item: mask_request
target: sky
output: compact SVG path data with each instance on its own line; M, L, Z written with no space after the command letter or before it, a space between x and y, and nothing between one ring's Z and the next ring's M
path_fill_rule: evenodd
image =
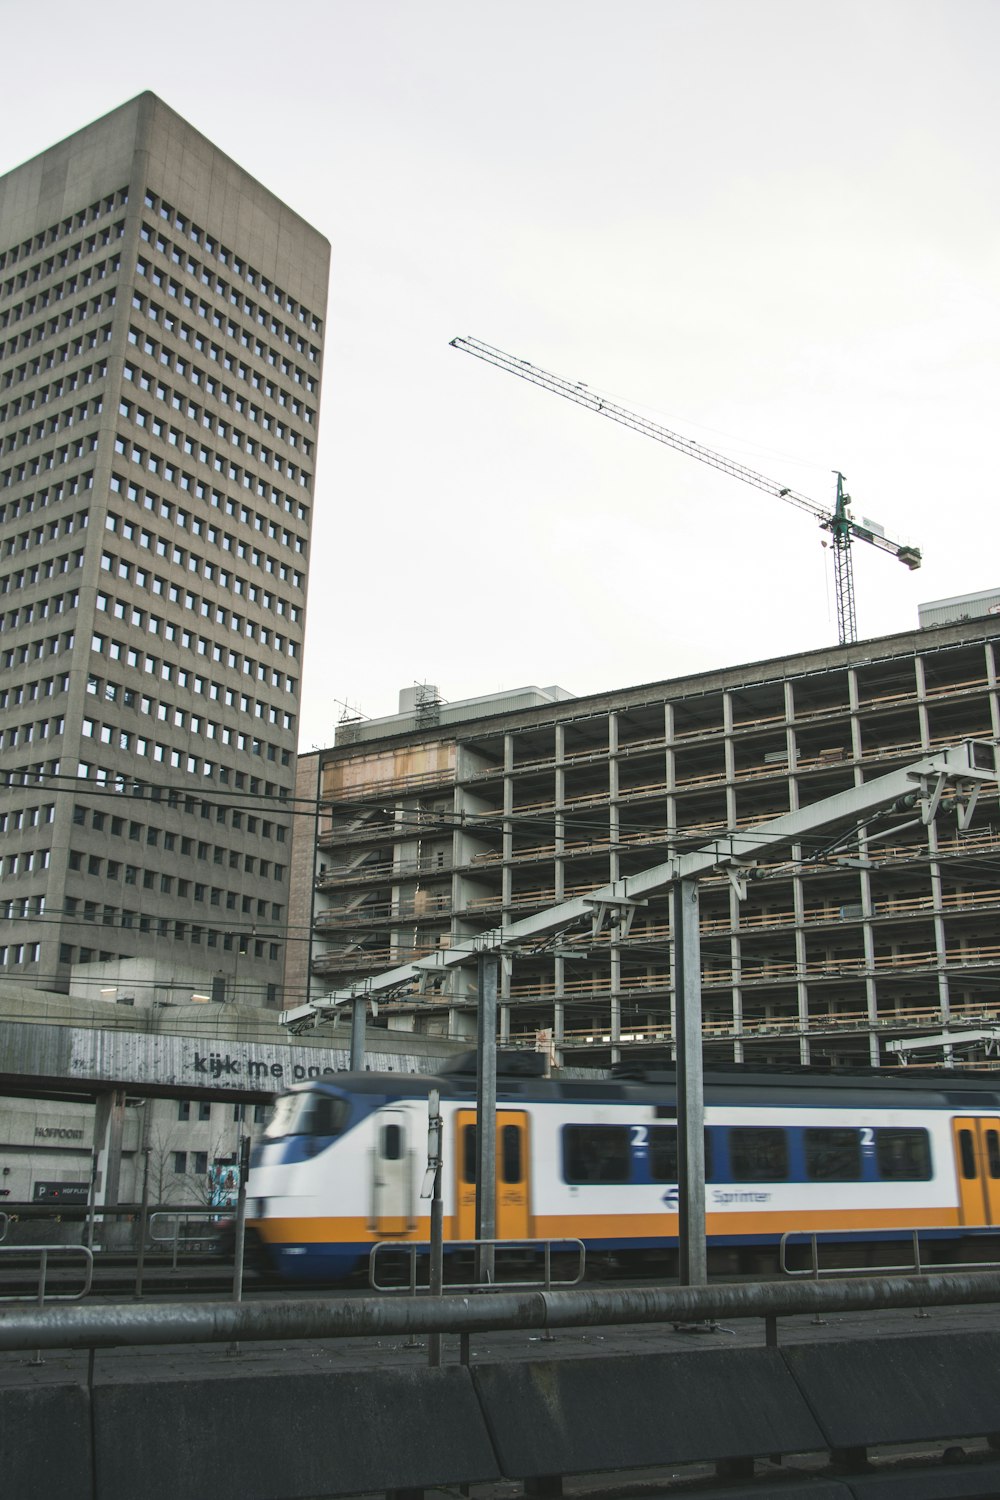
M300 737L302 749L330 745L342 715L395 713L399 688L430 681L450 701L532 684L586 694L820 648L838 639L830 554L814 517L450 347L454 335L470 335L616 401L833 508L837 469L846 476L855 511L923 550L920 572L859 541L853 548L860 637L914 629L919 603L1000 586L996 423L1000 366L1000 90L1000 7L995 0L579 0L245 0L173 0L168 9L104 0L96 7L49 0L43 31L24 0L0 0L5 55L37 63L7 70L0 102L0 171L5 171L148 87L329 237L332 255Z

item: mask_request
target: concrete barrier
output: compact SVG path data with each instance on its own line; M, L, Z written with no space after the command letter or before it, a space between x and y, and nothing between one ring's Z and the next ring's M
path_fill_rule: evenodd
M92 1456L88 1391L75 1383L58 1385L27 1385L3 1390L0 1394L0 1482L4 1495L21 1500L92 1500Z
M824 1435L824 1445L836 1451L860 1450L870 1445L1000 1434L1000 1335L988 1332L952 1336L935 1334L785 1347L781 1352L788 1369L814 1413Z
M499 1479L500 1475L468 1370L458 1366L443 1368L345 1370L342 1374L230 1375L190 1380L152 1380L93 1387L96 1500L218 1500L299 1500L308 1497L422 1488Z
M538 1480L542 1477L708 1461L720 1464L776 1453L812 1451L826 1447L822 1433L776 1349L750 1348L581 1359L499 1363L475 1366L473 1376L503 1473L509 1478Z

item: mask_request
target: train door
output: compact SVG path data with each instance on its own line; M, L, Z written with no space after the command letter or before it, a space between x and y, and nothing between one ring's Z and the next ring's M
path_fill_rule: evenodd
M969 1117L952 1120L960 1203L960 1223L969 1226L1000 1225L1000 1118Z
M373 1156L373 1228L380 1236L387 1237L404 1234L415 1226L412 1211L412 1155L408 1148L405 1112L398 1110L384 1110L378 1115Z
M529 1136L527 1115L524 1111L498 1110L496 1117L496 1239L523 1240L531 1237ZM475 1194L477 1155L476 1113L470 1109L456 1112L455 1136L454 1140L457 1176L455 1238L469 1241L475 1237Z

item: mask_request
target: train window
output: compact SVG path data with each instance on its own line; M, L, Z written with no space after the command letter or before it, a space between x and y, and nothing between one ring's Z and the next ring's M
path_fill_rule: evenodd
M929 1133L923 1129L891 1128L880 1128L875 1130L876 1144L876 1156L879 1172L883 1180L896 1181L929 1180L932 1175ZM973 1163L973 1177L976 1170Z
M976 1158L972 1130L962 1128L959 1132L960 1165L962 1177L967 1180L975 1179L978 1175L977 1170Z
M672 1127L650 1126L648 1130L649 1148L649 1172L651 1181L674 1183L678 1182L678 1160L677 1131ZM714 1180L713 1169L712 1136L707 1128L704 1135L704 1152L705 1178L707 1182Z
M995 1129L990 1129L985 1132L987 1147L987 1157L989 1176L994 1179L1000 1177L1000 1136Z
M393 1123L382 1126L380 1138L380 1155L383 1160L395 1161L401 1159L403 1152L403 1133L400 1125Z
M631 1177L630 1129L626 1126L564 1126L562 1132L563 1177L568 1184L599 1184L628 1183Z
M520 1183L523 1178L521 1159L521 1131L517 1125L504 1125L501 1130L500 1171L501 1181L506 1184Z
M786 1134L783 1129L770 1127L744 1127L731 1129L729 1133L732 1181L752 1182L781 1181L788 1178L788 1159Z
M652 1126L647 1129L650 1150L649 1159L650 1179L655 1182L677 1183L678 1179L678 1165L677 1132L675 1128L664 1126Z
M804 1139L806 1178L811 1181L856 1181L862 1178L862 1170L859 1129L853 1128L817 1128L804 1129Z
M475 1124L468 1124L463 1127L462 1133L463 1181L467 1183L475 1183L477 1179L477 1134Z
M264 1136L269 1139L278 1139L295 1135L313 1135L330 1136L339 1135L346 1127L349 1111L347 1099L305 1090L281 1095L276 1102L272 1117L265 1129Z

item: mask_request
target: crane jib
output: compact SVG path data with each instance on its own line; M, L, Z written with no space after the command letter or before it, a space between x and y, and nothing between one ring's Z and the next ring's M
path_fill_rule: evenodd
M461 336L451 339L450 345L570 400L593 412L652 438L817 516L822 527L832 533L835 558L835 581L840 645L852 643L857 637L854 609L853 567L850 546L855 537L893 555L911 571L921 566L922 556L919 548L892 540L883 533L856 521L845 508L850 498L843 489L843 474L837 473L837 503L832 513L827 507L735 461L594 393L582 382L573 383L475 339Z

